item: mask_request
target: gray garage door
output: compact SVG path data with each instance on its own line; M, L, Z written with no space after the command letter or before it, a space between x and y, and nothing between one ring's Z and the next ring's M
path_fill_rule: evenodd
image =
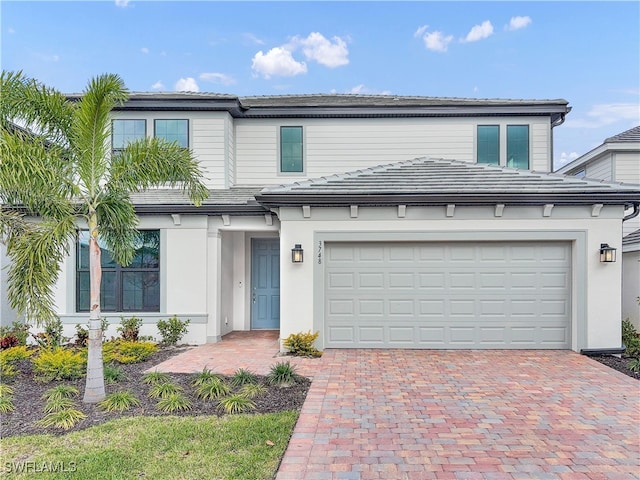
M326 243L324 336L326 348L531 348L570 349L570 246L567 242L393 243L336 243Z

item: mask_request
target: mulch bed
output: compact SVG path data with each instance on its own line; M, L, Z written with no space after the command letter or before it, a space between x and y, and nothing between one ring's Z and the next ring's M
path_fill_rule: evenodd
M147 396L149 386L141 382L144 372L167 359L184 351L184 348L168 347L160 350L149 359L141 363L118 365L126 377L123 381L105 385L107 395L116 391L130 391L141 403L140 407L135 407L123 413L102 411L97 405L88 405L81 402L85 384L85 377L72 381L39 382L34 380L31 362L27 360L16 363L19 373L10 379L2 380L9 385L15 390L12 396L16 411L0 415L0 438L30 434L52 434L57 435L94 426L119 417L176 415L181 416L221 416L217 408L217 402L198 400L191 384L195 374L169 374L172 382L181 386L192 404L191 410L168 414L158 410L156 406L157 400ZM34 424L45 416L43 411L45 403L42 397L45 391L60 384L76 386L80 393L75 399L77 409L88 416L71 429L44 428ZM264 377L258 377L260 382L267 388L267 393L253 399L257 407L251 413L270 413L288 410L300 411L311 383L309 379L303 378L298 384L288 387L269 386Z
M640 372L634 372L630 370L628 366L632 358L623 357L619 357L611 355L602 355L600 356L596 356L590 357L595 360L607 366L635 379L640 380Z

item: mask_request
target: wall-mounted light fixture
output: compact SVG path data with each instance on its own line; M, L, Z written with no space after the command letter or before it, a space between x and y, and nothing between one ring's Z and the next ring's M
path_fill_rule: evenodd
M291 251L291 259L292 263L303 263L303 250L301 246L301 244L295 244L295 246Z
M607 243L602 243L600 249L600 262L605 263L611 263L616 262L616 248L610 247Z

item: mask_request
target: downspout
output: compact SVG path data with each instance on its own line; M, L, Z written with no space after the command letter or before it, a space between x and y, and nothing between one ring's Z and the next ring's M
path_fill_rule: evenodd
M580 353L584 355L590 356L609 355L621 355L626 350L626 346L623 343L620 348L598 349L581 349ZM623 218L623 222L636 217L640 214L640 203L634 201L633 206L633 212Z

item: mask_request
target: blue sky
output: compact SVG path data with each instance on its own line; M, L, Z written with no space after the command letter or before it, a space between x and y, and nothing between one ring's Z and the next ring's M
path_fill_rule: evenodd
M240 96L315 93L357 93L480 98L567 99L573 109L564 124L554 130L555 167L601 144L605 138L640 124L640 2L617 2L453 2L414 1L410 2L295 2L137 1L133 0L41 2L3 0L0 4L1 26L1 63L4 70L20 70L66 93L81 92L91 77L104 72L120 73L131 91L193 90L235 94Z

